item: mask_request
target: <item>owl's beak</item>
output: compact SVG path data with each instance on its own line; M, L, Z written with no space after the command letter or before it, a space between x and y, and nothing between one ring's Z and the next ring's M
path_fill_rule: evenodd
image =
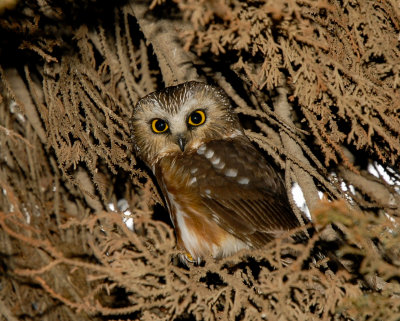
M185 146L187 142L185 137L181 135L180 134L177 138L177 143L180 148L182 152L184 152Z

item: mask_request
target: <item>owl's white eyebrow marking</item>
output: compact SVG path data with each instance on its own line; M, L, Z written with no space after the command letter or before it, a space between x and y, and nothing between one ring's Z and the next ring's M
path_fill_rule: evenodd
M206 154L205 152L205 157L208 159L212 158L213 154L214 156L214 151L212 150L207 150Z
M193 185L196 181L197 183L197 178L195 177L193 177L188 183L188 185Z
M229 169L225 171L225 175L229 177L236 177L238 172L236 169Z
M198 170L198 168L193 168L190 170L191 174L195 174Z
M215 157L211 159L211 163L214 165L215 165L219 164L220 160L220 158L219 157Z
M250 179L246 177L241 177L238 179L238 183L241 184L243 184L244 185L249 183Z
M201 145L197 150L197 153L200 155L204 154L205 150L206 152L206 147L205 145Z

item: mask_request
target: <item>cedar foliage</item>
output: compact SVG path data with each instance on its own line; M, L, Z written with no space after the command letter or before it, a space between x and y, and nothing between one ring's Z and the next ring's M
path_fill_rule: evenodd
M0 320L273 320L365 320L400 320L400 238L399 234L400 78L400 10L396 1L291 0L273 1L206 0L126 1L84 1L31 0L0 2L0 187ZM188 80L201 80L217 84L227 92L255 144L284 169L288 190L295 181L301 186L318 231L307 244L292 244L280 239L257 251L245 251L217 262L210 259L202 266L183 267L176 263L175 238L157 189L147 171L132 153L128 123L132 107L140 97L157 89ZM343 267L331 270L328 257L320 261L311 258L314 246L329 246ZM367 167L382 165L392 181L371 175ZM124 221L133 217L135 232L129 230ZM324 202L318 201L317 190L324 192Z

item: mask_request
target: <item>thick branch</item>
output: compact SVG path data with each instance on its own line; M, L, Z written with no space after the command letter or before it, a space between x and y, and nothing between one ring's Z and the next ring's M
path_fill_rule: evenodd
M350 170L342 166L338 168L340 175L350 184L357 188L361 193L365 194L374 201L386 208L390 208L395 209L399 207L400 201L400 197L386 188L384 184L381 183L377 180L370 173L365 173L357 174ZM372 179L369 179L362 174L369 176Z
M131 1L130 5L135 16L146 38L151 44L157 57L165 85L169 86L192 80L199 80L199 77L192 63L194 59L192 54L184 50L183 46L177 35L184 30L185 26L183 22L175 22L169 19L161 19L153 17L148 11L148 5L136 2L137 1Z
M290 167L292 169L298 183L302 190L308 207L311 213L316 206L319 200L318 191L310 174L293 163ZM277 91L279 95L275 103L275 110L277 115L288 124L293 124L290 114L291 107L287 99L288 89L285 87L278 87ZM309 162L303 153L301 148L288 134L283 131L280 132L282 142L285 149L293 155L296 155L299 160L305 164L309 165ZM286 175L290 175L290 173L286 173Z

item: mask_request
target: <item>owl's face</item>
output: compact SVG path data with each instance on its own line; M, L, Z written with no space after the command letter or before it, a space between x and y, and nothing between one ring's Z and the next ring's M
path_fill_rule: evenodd
M220 89L209 85L197 82L189 82L152 93L139 100L133 111L133 116L131 120L131 128L136 154L151 167L163 156L173 153L183 153L195 149L201 144L212 140L230 137L243 134L242 128L235 113L233 112L226 94Z

